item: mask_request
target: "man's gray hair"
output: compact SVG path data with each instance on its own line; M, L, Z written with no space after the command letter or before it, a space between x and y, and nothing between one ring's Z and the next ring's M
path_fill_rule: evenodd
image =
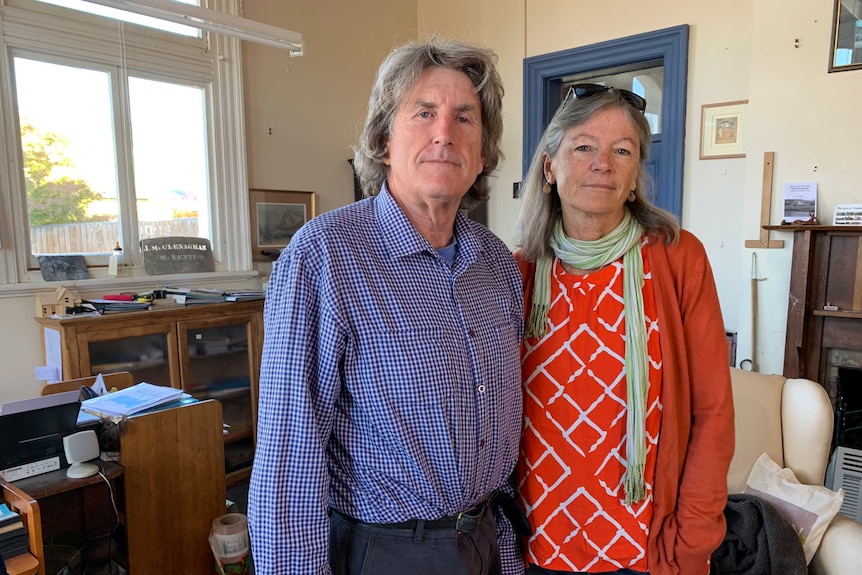
M405 98L419 80L425 70L435 67L459 71L465 73L475 87L481 106L482 131L482 151L485 163L483 170L462 201L461 207L468 209L488 199L490 188L489 178L502 158L500 143L503 127L501 107L504 92L502 82L496 69L497 55L489 49L455 40L441 40L435 37L426 42L412 42L396 48L381 64L369 101L367 118L354 159L354 167L365 196L372 196L378 194L387 175L388 167L383 161L388 157L388 144L396 116Z

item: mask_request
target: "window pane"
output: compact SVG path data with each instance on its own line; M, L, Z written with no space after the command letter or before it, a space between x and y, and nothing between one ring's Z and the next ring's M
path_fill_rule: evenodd
M629 90L647 99L647 107L645 116L649 123L652 135L661 134L661 118L664 72L664 66L650 66L648 62L645 67L634 69L629 67L611 68L578 75L574 75L563 78L563 96L571 83L594 83Z
M200 31L196 28L165 21L142 15L87 2L83 0L37 0L46 3L71 8L79 11L111 18L160 30L193 37L200 37ZM199 0L175 0L181 3L195 5L199 5Z
M113 138L110 78L106 72L47 63L15 57L14 65L25 172L25 179L32 254L109 253L119 238L116 165Z
M175 236L208 237L208 188L205 113L205 91L200 88L130 77L129 82L135 173L135 185L140 238Z

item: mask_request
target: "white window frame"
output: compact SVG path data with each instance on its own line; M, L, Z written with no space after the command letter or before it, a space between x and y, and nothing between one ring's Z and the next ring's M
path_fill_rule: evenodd
M63 64L62 58L88 62L93 68L129 71L136 76L204 87L209 110L207 115L209 190L213 252L216 260L216 277L221 273L251 270L249 217L241 59L241 41L205 31L200 38L188 37L125 23L122 32L125 48L119 44L119 26L115 21L31 0L0 0L0 105L0 156L8 169L0 170L0 297L5 292L20 292L27 284L42 289L46 287L30 253L26 198L23 175L23 165L12 71L12 59L16 56ZM79 280L78 284L94 281L98 284L105 283L107 255L87 259L92 280ZM239 0L209 0L209 8L235 14L239 11ZM122 165L131 148L129 143L117 145L118 163ZM148 281L140 265L132 269L133 282ZM135 208L126 196L121 205L121 218ZM114 104L125 108L125 82L119 82L123 87ZM131 173L120 171L121 186L126 185ZM133 262L140 264L140 256L135 245L131 255ZM127 220L124 227L124 239L129 233ZM148 55L148 50L158 51L157 56ZM129 139L119 126L121 138ZM160 275L161 284L168 279Z

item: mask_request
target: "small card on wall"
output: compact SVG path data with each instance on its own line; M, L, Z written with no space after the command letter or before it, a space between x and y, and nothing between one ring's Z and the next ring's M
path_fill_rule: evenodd
M817 187L817 182L789 182L784 184L784 207L782 223L789 224L813 223L816 219Z

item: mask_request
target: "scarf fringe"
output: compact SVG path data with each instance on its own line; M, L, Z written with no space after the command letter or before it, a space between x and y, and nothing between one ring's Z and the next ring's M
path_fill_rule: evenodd
M540 338L545 336L547 331L547 321L550 305L544 304L532 303L529 316L525 325L525 338Z
M636 464L628 463L624 479L625 501L625 505L630 506L645 500L646 494L644 475L644 464Z

